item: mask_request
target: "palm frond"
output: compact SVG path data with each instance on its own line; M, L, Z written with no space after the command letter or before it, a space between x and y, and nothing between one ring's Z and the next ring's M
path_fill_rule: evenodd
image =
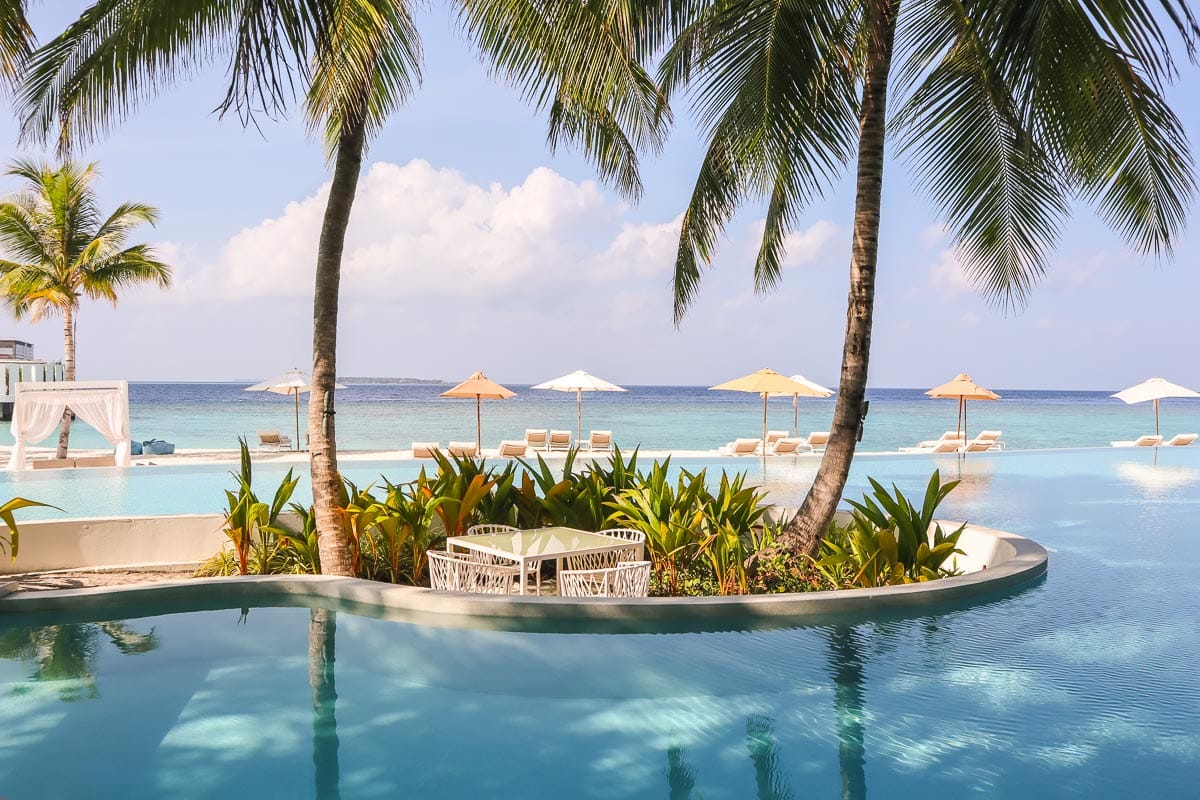
M597 166L601 177L627 196L637 198L641 191L636 154L640 151L658 152L664 143L671 114L660 91L639 61L641 24L638 4L629 0L600 0L591 4L572 0L459 0L461 20L466 34L485 56L495 73L519 90L524 98L538 108L550 108L548 143L554 148L562 141L574 141Z
M389 115L419 87L423 54L419 35L406 3L392 0L336 0L329 23L328 45L317 50L305 107L311 129L322 128L328 153L330 157L344 129L360 122L365 123L366 139L372 138L383 125Z
M1036 281L1044 274L1046 254L1053 248L1068 212L1067 187L1050 158L1023 122L1010 88L964 4L958 0L922 4L921 10L929 15L917 24L925 53L942 50L940 58L892 121L901 131L902 151L914 165L918 185L932 196L954 234L968 276L989 296L1009 306L1023 304Z
M332 0L172 0L96 0L67 30L34 52L16 98L23 140L44 141L57 126L59 150L66 152L75 142L85 144L95 140L162 90L229 52L229 87L220 110L236 109L245 119L258 110L280 112L292 95L291 73L306 69L307 57L321 31Z
M750 197L770 197L763 239L755 267L755 289L766 292L778 283L787 235L805 206L826 190L850 157L856 134L853 72L846 69L845 56L857 39L856 17L838 4L781 0L736 0L710 5L681 32L659 67L659 81L666 95L689 81L695 110L710 142L684 220L675 272L675 324L679 324L699 285L701 264L711 262L721 232L741 203Z
M25 15L26 0L0 0L0 87L9 88L15 85L32 51L35 37Z

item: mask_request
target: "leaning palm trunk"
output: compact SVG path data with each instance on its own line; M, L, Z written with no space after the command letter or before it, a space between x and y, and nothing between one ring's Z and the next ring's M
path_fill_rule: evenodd
M313 365L309 413L310 468L322 574L353 576L350 553L343 528L339 503L341 480L337 466L334 397L340 271L346 233L356 192L365 141L365 124L360 121L347 124L337 144L333 175L318 248L314 293Z
M69 305L63 308L64 334L64 381L75 381L75 342L74 311ZM64 410L57 447L56 458L62 459L67 457L69 446L69 439L71 427L75 414L68 408Z
M794 553L815 554L839 503L855 450L867 382L874 303L885 143L887 84L891 66L899 0L876 0L867 7L868 54L864 68L858 154L850 284L846 329L838 394L830 439L813 484L797 514L781 535L774 549Z

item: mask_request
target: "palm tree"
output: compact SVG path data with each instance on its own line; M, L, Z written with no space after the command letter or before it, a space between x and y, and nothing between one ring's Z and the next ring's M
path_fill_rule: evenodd
M1074 200L1086 201L1140 253L1170 254L1196 184L1184 129L1163 98L1163 86L1177 75L1167 32L1178 32L1191 56L1200 30L1186 0L1115 0L1111 2L1000 0L771 0L650 0L642 35L648 43L670 42L660 66L660 83L667 97L687 85L709 143L683 220L674 277L676 323L682 320L727 223L743 202L766 198L765 226L754 268L755 289L766 292L778 284L787 232L855 159L855 193L848 307L838 395L830 440L813 485L778 544L784 552L816 552L844 488L863 415L874 307L885 147L894 133L921 189L933 200L951 231L966 272L995 304L1020 308L1042 274Z
M19 100L25 136L44 140L57 126L60 149L93 139L173 80L228 54L229 85L219 110L236 112L245 124L259 113L283 113L298 86L302 87L309 126L321 134L334 169L316 256L312 377L309 412L310 465L322 569L328 574L351 575L349 547L340 519L334 397L340 271L346 233L366 147L390 115L417 87L421 79L422 45L411 14L414 0L212 0L179 4L178 0L97 0L64 33L35 52ZM552 146L562 138L583 143L602 176L630 196L638 195L637 151L659 146L665 129L662 97L635 58L635 29L623 4L615 0L581 5L575 0L546 0L528 5L501 0L454 0L467 34L489 61L537 107L549 110Z
M165 288L171 284L171 268L157 259L155 252L146 244L125 246L131 232L142 223L154 224L159 213L153 207L138 203L124 203L106 217L100 210L94 186L98 174L96 163L81 166L69 161L57 167L20 159L11 164L6 174L23 179L23 189L0 203L0 247L10 259L0 259L0 293L18 318L28 316L33 323L53 315L62 315L64 335L64 377L69 381L76 379L76 320L82 297L107 300L116 305L119 291L141 283L153 283ZM73 412L65 410L58 443L58 458L66 457Z

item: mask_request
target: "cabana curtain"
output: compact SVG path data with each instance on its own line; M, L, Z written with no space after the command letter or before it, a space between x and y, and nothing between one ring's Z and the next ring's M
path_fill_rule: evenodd
M79 419L96 429L115 449L114 453L117 466L128 466L131 459L130 447L131 441L128 411L128 391L126 382L63 382L47 385L17 385L11 429L15 442L7 467L8 471L26 468L25 443L38 442L49 436L58 426L65 410L69 407Z

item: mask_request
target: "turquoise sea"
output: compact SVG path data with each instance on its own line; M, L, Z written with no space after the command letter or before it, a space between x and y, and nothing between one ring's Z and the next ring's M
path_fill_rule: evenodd
M629 386L626 393L587 393L583 399L583 429L613 430L617 443L627 449L640 444L644 449L708 450L736 438L761 436L761 400L758 395L709 391L703 386ZM132 434L135 439L164 438L182 448L235 448L237 438L266 429L292 434L295 424L291 397L244 391L246 383L131 383L130 392ZM1128 406L1104 392L1012 390L997 387L1001 401L969 403L969 432L999 428L1010 448L1025 449L1107 446L1110 440L1132 439L1155 430L1151 405ZM449 385L421 384L350 384L338 393L337 420L339 446L344 450L407 449L413 441L475 440L475 403L438 397ZM871 405L862 446L867 451L897 450L955 427L956 402L926 398L921 389L874 389L868 392ZM576 429L576 396L513 385L517 398L483 402L483 447L495 448L501 439L520 439L526 428ZM1200 432L1200 400L1163 400L1162 431L1167 437L1179 432ZM800 399L799 433L830 429L834 399ZM791 398L770 400L769 428L791 430L794 421ZM79 425L71 440L75 447L103 447L105 442L85 425ZM8 425L1 425L0 444L12 443ZM308 396L301 396L301 429L305 426Z

